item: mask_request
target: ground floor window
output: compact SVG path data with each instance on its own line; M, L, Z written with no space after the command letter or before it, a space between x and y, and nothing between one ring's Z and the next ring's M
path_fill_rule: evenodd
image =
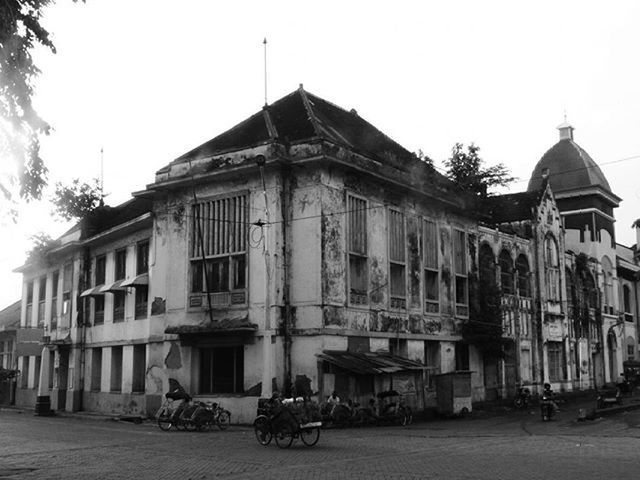
M112 347L111 352L111 373L110 392L120 392L122 387L122 371L123 349L121 345L116 347Z
M455 356L456 370L463 371L467 371L470 369L469 356L469 345L460 342L455 343Z
M90 391L101 391L101 381L102 359L102 348L93 348L91 352L91 376Z
M547 347L549 371L549 380L553 382L563 380L565 377L564 371L565 371L564 353L563 342L548 342Z
M28 388L29 369L30 359L31 357L27 356L23 356L23 368L21 374L21 388L25 389Z
M205 348L200 348L200 374L199 393L203 394L214 393L242 393L244 390L244 347L240 345L238 346L225 346Z
M40 375L41 363L41 359L40 355L35 357L34 378L34 387L37 391L39 387Z
M145 390L146 355L146 345L134 345L133 350L133 368L132 391L135 392L144 392Z

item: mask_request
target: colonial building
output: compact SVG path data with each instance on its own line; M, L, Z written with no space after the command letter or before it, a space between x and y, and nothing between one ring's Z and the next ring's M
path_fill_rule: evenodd
M471 396L475 402L510 397L518 384L550 381L562 389L586 388L614 378L612 368L621 368L621 342L630 339L636 356L637 251L614 246L611 208L619 201L605 184L560 189L553 155L548 152L535 169L528 192L490 198L482 204L357 115L299 88L223 134L184 154L157 172L153 183L116 209L99 209L58 240L46 253L25 263L21 326L39 339L38 349L18 357L22 376L18 399L25 405L49 394L54 409L153 414L173 378L197 397L221 401L239 421L252 421L258 398L277 390L324 398L335 389L341 397L364 401L380 391L395 389L417 410L436 405L435 374L458 370L471 371ZM589 250L572 211L579 196L584 195L594 236L589 242L609 242ZM623 339L615 315L622 303L630 318ZM594 302L574 317L576 296ZM610 255L611 270L602 270L603 251ZM628 287L627 297L614 298L619 287ZM611 289L601 304L599 291ZM614 272L625 271L623 283Z

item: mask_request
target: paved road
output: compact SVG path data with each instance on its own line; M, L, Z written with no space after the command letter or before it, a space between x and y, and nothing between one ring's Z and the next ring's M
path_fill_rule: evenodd
M640 479L640 411L626 413L589 422L576 423L574 412L565 412L554 422L542 423L536 411L467 419L418 423L407 428L393 427L323 431L318 445L309 449L298 441L288 450L280 450L274 445L264 447L255 442L251 428L233 426L227 432L163 432L150 422L137 425L124 422L90 420L65 417L44 418L8 410L0 411L0 479L245 479L461 479L496 480L568 478L585 479Z

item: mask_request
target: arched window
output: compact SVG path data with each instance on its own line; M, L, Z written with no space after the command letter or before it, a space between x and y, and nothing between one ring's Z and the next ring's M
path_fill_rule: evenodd
M568 313L571 317L574 306L573 304L574 292L574 284L572 272L569 268L565 268L565 293L566 297Z
M603 283L603 312L609 314L614 314L614 306L613 283L613 268L611 262L608 257L602 257Z
M502 292L505 294L514 294L513 269L513 262L511 256L507 250L501 250L499 257L499 261L501 281Z
M589 308L598 308L598 298L597 291L593 277L590 273L586 272L585 273L583 284L583 294L584 298L587 302Z
M548 300L556 302L560 300L560 285L559 262L558 246L556 240L550 235L545 238L545 259L547 274L547 290Z
M633 314L631 299L631 291L628 285L623 285L623 298L624 316L626 321L633 322L634 319Z
M479 252L479 280L482 284L489 285L495 285L496 281L495 268L495 258L491 247L485 243L481 245Z
M531 298L531 284L529 276L530 273L529 268L529 263L526 256L522 254L518 256L516 263L517 275L517 284L518 292L521 297Z

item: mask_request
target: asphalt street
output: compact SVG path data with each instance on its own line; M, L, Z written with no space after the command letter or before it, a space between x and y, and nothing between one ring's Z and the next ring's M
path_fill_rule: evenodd
M243 479L507 479L640 479L640 409L579 423L572 408L562 412L554 421L543 423L536 409L526 411L474 415L470 418L419 422L407 427L385 427L323 430L318 445L306 448L298 439L289 450L278 449L273 443L266 447L259 445L250 427L233 426L227 431L198 432L160 431L152 421L137 425L126 422L69 417L35 417L32 413L13 410L0 410L0 479Z

